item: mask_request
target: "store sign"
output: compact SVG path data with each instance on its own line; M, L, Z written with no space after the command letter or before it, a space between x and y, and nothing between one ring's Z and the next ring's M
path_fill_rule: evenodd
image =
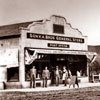
M48 47L52 47L65 48L69 48L69 45L65 44L58 44L52 43L48 43Z
M43 34L33 33L27 33L27 38L30 39L34 39L47 40L60 41L67 42L71 42L80 43L84 43L84 39L83 38L79 38L69 37L60 36L50 35Z

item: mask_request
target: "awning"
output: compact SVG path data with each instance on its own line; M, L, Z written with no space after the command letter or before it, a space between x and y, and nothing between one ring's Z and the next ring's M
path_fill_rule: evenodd
M18 67L18 49L7 49L3 50L0 50L0 66L7 66L7 68L14 67Z
M49 50L43 49L33 49L29 48L25 50L25 64L31 64L36 58L37 60L37 55L42 53L45 54L62 54L75 55L85 55L89 61L91 64L95 59L97 54L95 52L81 51L72 51L58 50L51 50L47 49ZM33 54L29 54L31 53L28 51L33 51Z
M72 50L74 51L68 50L60 50L52 49L54 50L50 49L51 50L47 49L33 49L29 48L26 50L35 51L37 52L35 53L39 53L50 54L66 54L79 55L98 55L94 52L82 51L78 51Z

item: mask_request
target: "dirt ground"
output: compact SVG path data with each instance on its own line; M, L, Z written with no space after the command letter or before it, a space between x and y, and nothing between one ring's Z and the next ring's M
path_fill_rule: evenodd
M86 88L72 89L61 90L44 92L7 92L3 93L5 92L1 93L0 91L0 100L100 100L100 87L90 87Z

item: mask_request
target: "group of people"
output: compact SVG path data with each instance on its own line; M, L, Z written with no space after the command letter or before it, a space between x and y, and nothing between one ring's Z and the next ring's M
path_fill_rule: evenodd
M62 79L63 83L66 87L67 84L69 84L69 89L72 84L75 89L75 84L79 87L77 75L77 71L73 69L74 70L70 70L72 71L66 69L66 66L64 66L62 71L58 69L60 68L57 66L56 67L55 75L56 79L56 86L58 86L60 82L60 79ZM61 77L62 75L62 78Z
M30 68L30 88L35 88L36 86L36 82L35 84L36 78L36 70L34 65L31 70ZM50 75L50 73L48 69L47 70L47 66L46 66L42 73L43 85L43 87L47 87L47 80L49 79Z
M60 70L58 66L57 65L55 71L54 69L54 74L56 86L58 86L60 83L60 81L61 79L65 87L68 83L69 85L69 89L72 84L74 88L75 86L75 84L79 87L77 76L77 71L75 70L71 70L71 71L66 69L66 66L63 66L63 70ZM35 88L36 86L35 82L36 80L36 70L34 65L31 70L30 68L30 86L31 88ZM43 85L43 87L47 87L47 82L50 77L51 76L49 75L53 73L50 73L47 67L48 66L46 66L42 73Z

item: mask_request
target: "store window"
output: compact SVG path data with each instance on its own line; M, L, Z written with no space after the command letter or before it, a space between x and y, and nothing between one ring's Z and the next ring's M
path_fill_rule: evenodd
M53 33L65 34L64 33L64 26L62 25L53 24Z
M69 67L71 71L77 71L77 76L80 77L86 77L87 75L87 60L86 56L82 55L72 55L68 56Z
M7 79L8 83L10 80L12 82L19 81L19 67L15 67L11 68L7 68Z
M35 60L30 64L25 64L25 80L28 81L30 80L30 69L34 66L35 66L36 72L36 80L41 80L42 78L42 72L46 66L47 66L50 71L49 67L50 69L50 62L49 58L50 60L49 56L48 56L44 54L38 54L38 56L36 60Z

